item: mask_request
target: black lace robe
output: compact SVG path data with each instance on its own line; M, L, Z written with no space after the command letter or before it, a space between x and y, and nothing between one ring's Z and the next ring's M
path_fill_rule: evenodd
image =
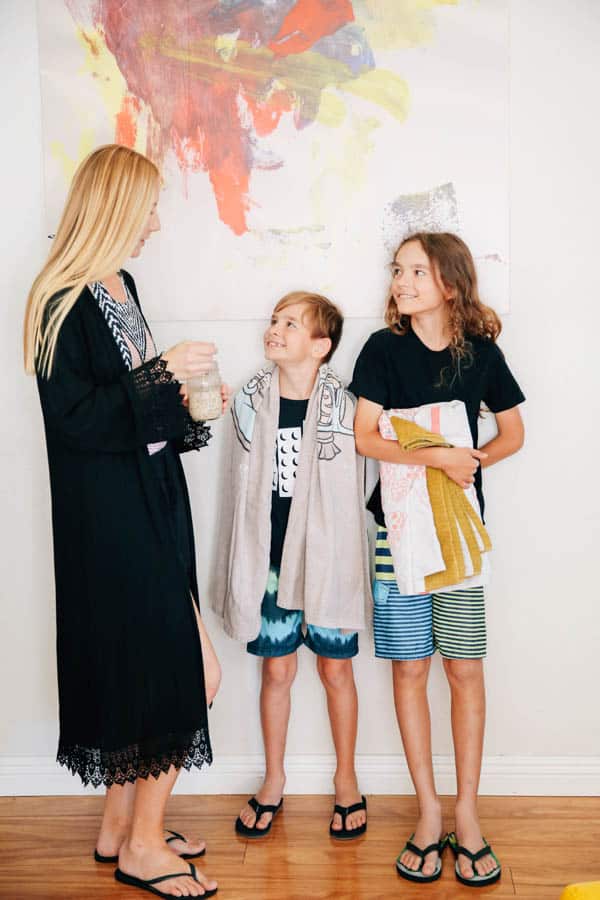
M189 767L212 761L207 722L202 655L190 594L198 601L195 562L186 574L169 520L166 496L157 478L146 445L166 440L180 452L206 445L209 429L192 421L181 402L178 385L158 357L129 372L92 293L85 288L60 330L53 372L49 379L37 377L45 427L51 487L56 595L60 731L58 759L87 783L111 785L166 771L170 765ZM184 475L179 456L171 451L174 487L185 511L194 561L191 515ZM130 290L137 301L133 279L125 273Z

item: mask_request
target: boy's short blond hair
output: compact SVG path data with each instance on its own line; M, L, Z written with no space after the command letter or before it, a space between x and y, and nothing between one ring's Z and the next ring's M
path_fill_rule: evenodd
M279 312L292 305L303 304L307 307L306 312L310 325L312 338L328 338L331 342L331 348L327 355L323 358L323 362L328 362L337 348L341 339L343 327L343 315L338 307L323 295L304 291L295 291L287 294L279 300L273 311L275 313Z

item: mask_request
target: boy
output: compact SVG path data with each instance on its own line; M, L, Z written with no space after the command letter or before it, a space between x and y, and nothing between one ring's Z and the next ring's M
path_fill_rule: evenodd
M263 837L269 832L274 815L280 810L285 782L284 755L290 708L290 691L297 669L296 649L303 643L317 655L317 668L326 691L337 764L334 780L336 803L330 829L331 836L346 839L358 837L366 831L366 800L359 792L354 765L357 724L357 697L351 659L358 651L358 630L364 627L365 599L370 596L368 556L363 505L363 462L355 450L353 427L354 401L327 365L339 342L343 325L342 314L329 300L317 294L293 292L278 302L264 336L264 354L273 366L256 374L236 396L231 410L235 431L227 495L218 547L224 556L216 569L222 581L214 595L214 610L223 617L227 634L246 643L248 652L263 658L260 706L266 764L264 784L243 808L236 822L236 832L247 837Z

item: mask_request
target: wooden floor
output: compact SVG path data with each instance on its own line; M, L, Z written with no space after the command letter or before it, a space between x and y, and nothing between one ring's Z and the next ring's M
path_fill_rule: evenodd
M268 838L253 842L237 838L232 825L244 798L229 796L194 797L178 796L171 798L167 825L207 839L208 852L201 866L219 881L219 896L225 900L311 900L367 898L423 898L445 900L478 896L517 897L523 900L557 900L567 882L600 880L600 801L595 798L481 798L480 809L484 831L503 863L503 877L497 885L477 892L456 883L450 853L445 853L442 880L432 885L413 885L398 878L393 863L416 818L414 798L375 796L369 799L369 830L363 838L348 844L332 841L327 834L332 799L324 796L288 796ZM14 900L125 900L152 895L116 884L112 866L95 864L92 857L102 800L96 797L46 798L0 798L0 898ZM445 799L446 827L452 826L450 801Z

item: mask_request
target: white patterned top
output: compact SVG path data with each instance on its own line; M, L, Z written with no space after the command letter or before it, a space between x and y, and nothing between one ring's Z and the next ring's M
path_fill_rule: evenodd
M127 368L132 371L158 354L152 336L147 327L138 305L131 294L121 273L119 274L126 298L125 303L115 300L101 281L92 282L89 287L104 316ZM167 442L163 442L147 444L148 453L152 455L165 447Z

